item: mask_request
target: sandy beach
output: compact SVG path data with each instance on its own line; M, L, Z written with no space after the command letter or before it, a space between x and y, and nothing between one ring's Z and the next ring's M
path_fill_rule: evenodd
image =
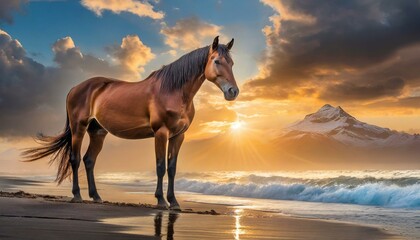
M229 206L192 203L183 200L184 212L154 209L153 205L145 204L132 204L103 202L103 204L95 204L89 201L79 204L69 203L69 197L34 194L30 194L22 192L2 192L0 199L0 238L5 239L143 239L401 239L401 238L376 228L328 221L280 216L272 213L258 212L237 209L232 211Z

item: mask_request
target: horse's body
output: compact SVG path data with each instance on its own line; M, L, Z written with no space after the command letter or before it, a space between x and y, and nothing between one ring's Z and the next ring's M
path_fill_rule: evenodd
M118 137L128 139L139 139L153 137L158 129L164 125L168 131L169 139L186 131L194 115L194 107L192 101L183 101L181 92L175 92L168 94L162 94L157 97L160 87L160 83L157 78L152 77L140 82L134 83L130 83L102 77L96 77L88 80L77 86L70 91L67 100L67 108L70 122L89 122L95 119L103 129L112 134ZM194 84L200 84L201 80L197 80Z
M93 169L98 155L102 148L105 137L109 133L121 138L130 139L155 138L156 166L158 181L155 195L158 200L158 205L163 207L167 205L163 197L162 180L166 170L165 159L168 159L168 191L167 198L172 208L180 208L174 193L174 180L178 153L184 138L184 133L192 122L195 112L192 100L206 78L215 83L224 93L226 100L234 100L239 92L232 71L233 63L228 52L233 44L233 40L227 45L219 45L216 37L212 46L199 49L185 55L176 61L153 73L143 81L132 83L101 77L91 78L71 89L67 97L67 122L63 133L55 137L40 136L39 140L44 143L43 147L31 149L23 152L30 162L50 155L54 156L51 161L59 160L59 166L56 180L60 183L72 173L74 202L81 202L80 190L78 182L78 170L81 159L80 151L83 138L86 132L90 135L89 147L83 159L86 170L89 188L89 196L96 201L101 201L95 185Z

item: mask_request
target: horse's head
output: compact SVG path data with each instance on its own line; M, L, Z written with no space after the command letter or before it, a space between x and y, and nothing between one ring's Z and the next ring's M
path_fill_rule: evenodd
M209 49L209 55L206 66L205 71L205 78L217 85L223 92L226 100L230 101L234 100L238 96L239 92L232 69L234 63L230 56L229 52L233 45L235 39L233 39L226 45L218 43L218 35L214 40L212 44Z

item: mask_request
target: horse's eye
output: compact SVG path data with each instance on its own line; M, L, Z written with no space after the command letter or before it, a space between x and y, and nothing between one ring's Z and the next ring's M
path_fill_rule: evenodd
M220 61L218 60L213 61L216 63L214 64L220 64Z

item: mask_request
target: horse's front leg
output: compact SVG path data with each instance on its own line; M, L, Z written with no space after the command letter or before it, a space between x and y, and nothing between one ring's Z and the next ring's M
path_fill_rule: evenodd
M167 200L169 201L170 205L170 209L179 210L180 210L180 207L175 197L174 188L174 182L176 171L177 159L179 151L184 139L184 134L180 134L171 138L169 141L168 154L168 185Z
M166 168L165 161L167 141L168 141L168 132L166 128L160 128L159 130L155 132L155 144L156 162L157 182L157 186L155 194L156 199L157 198L158 202L157 206L163 208L167 208L168 205L163 196L163 178L165 174Z

